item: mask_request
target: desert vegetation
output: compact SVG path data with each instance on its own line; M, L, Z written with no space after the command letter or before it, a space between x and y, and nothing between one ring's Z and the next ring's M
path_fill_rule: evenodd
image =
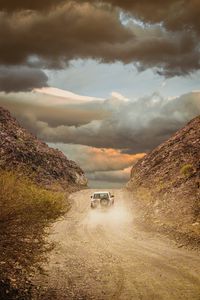
M30 279L34 272L40 268L40 264L43 259L43 254L53 247L45 242L45 236L51 223L64 214L69 208L69 204L66 193L54 192L39 187L30 181L28 178L18 175L18 173L2 171L0 173L0 186L1 190L0 197L0 299L28 299L34 287L30 283ZM21 291L23 289L23 295Z
M191 176L193 172L193 165L191 164L186 164L182 166L180 172L183 176L187 178Z

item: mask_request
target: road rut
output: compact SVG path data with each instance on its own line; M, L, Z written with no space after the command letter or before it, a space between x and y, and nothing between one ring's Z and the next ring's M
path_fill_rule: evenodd
M115 195L115 206L107 210L90 210L90 196L94 190L85 190L75 193L71 197L73 202L72 209L63 219L54 225L49 239L57 245L50 255L48 263L45 267L48 275L42 275L39 279L51 292L48 297L54 299L92 299L105 300L109 299L134 300L171 300L175 299L182 300L200 300L200 258L198 253L185 249L178 249L172 242L161 236L153 233L139 231L134 223L134 208L127 192L122 190L111 190Z

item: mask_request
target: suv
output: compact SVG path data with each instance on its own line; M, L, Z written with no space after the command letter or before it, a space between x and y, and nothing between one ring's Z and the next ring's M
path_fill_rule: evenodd
M113 205L114 203L114 194L113 196L110 192L104 191L106 192L95 192L91 197L91 208L97 208L98 206L105 207L109 207Z

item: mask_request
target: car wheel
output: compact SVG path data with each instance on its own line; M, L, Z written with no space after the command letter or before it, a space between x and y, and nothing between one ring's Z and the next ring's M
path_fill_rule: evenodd
M93 203L91 203L91 208L94 209L98 206L97 205Z
M108 207L110 205L110 201L107 199L101 199L100 202L101 206L104 207Z

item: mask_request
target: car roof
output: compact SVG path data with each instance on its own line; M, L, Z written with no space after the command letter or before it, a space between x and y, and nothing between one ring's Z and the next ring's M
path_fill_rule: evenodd
M94 192L94 194L109 193L108 191L100 191L98 192Z

